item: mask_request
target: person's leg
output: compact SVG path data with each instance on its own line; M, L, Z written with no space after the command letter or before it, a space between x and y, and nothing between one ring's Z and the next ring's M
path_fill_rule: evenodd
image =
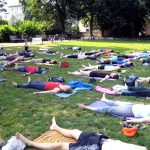
M79 70L81 71L69 72L67 73L70 74L78 76L89 76L90 72L91 71L87 71Z
M63 135L67 137L75 138L77 141L79 137L82 132L82 131L76 129L72 130L65 129L60 127L56 124L55 117L53 117L51 127L50 125L50 130L58 131L59 132Z
M108 106L95 108L87 106L83 104L80 104L78 105L80 109L85 109L95 111L99 113L109 113L111 115L118 115L124 117L134 117L134 115L132 111L132 106L134 105L126 105L112 106Z
M132 111L132 106L134 105L121 105L117 106L109 106L96 108L98 109L96 111L99 113L109 113L111 115L115 115L125 117L134 117L134 115Z
M20 133L16 133L16 138L20 140L25 144L28 146L33 147L37 149L46 150L69 150L69 143L39 143L32 141L29 140L21 134Z
M12 82L13 85L19 88L32 88L38 90L44 91L44 88L45 82L38 82L28 81L28 83L24 84L18 84L14 82Z
M102 101L106 102L109 106L113 106L126 105L132 105L134 104L130 102L120 101L115 101L106 99L105 94L103 94L103 98L102 96L101 101Z

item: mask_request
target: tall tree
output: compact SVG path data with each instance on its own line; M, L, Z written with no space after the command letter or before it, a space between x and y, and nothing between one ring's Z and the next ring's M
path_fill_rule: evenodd
M0 0L0 12L4 12L8 11L4 8L6 4L7 4L5 0Z
M76 1L72 0L20 0L24 8L25 16L27 19L31 18L29 19L41 20L45 20L49 22L57 23L58 27L60 24L60 27L63 34L65 32L66 22L73 17L75 18L78 17L77 14L77 12L75 8L76 4Z
M104 0L100 0L97 6L97 20L102 30L103 32L103 30L111 28L113 30L113 34L117 36L138 36L139 32L142 32L146 23L147 15L148 13L147 8L145 5L145 0Z

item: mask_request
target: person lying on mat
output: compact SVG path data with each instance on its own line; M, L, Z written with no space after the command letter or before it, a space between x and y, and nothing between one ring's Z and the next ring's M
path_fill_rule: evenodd
M57 60L53 59L48 59L42 58L38 58L36 59L28 60L25 62L33 62L39 64L57 64L59 62Z
M43 70L42 71L41 67L31 66L20 66L14 65L16 66L12 69L18 71L19 72L23 72L24 73L25 72L24 76L27 76L35 73L42 74ZM46 69L48 70L47 67Z
M137 80L138 83L149 83L150 85L150 77L139 77Z
M117 65L118 66L108 65L94 65L96 66L92 65L89 64L89 66L82 65L84 68L84 70L93 70L97 69L95 70L109 71L119 71L117 72L121 71L121 67Z
M115 62L114 60L114 62L110 61L102 61L98 62L98 64L102 64L113 65L118 65L122 68L129 67L133 67L134 65L132 61L130 60L127 61L123 60L124 61L119 61Z
M88 53L82 53L74 54L70 54L63 56L62 54L62 57L68 58L72 58L83 59L87 59L96 60L98 56L99 57L102 53L101 52L93 54L86 52Z
M43 52L49 54L57 55L61 55L62 53L58 51L56 51L49 49L40 49L40 52Z
M120 75L121 74L108 72L98 71L85 71L81 70L78 72L74 71L76 72L67 72L70 74L78 76L82 76L95 77L104 78L99 82L102 82L108 79L119 79Z
M87 106L83 104L78 104L78 107L81 109L85 109L95 111L99 113L109 113L110 115L114 115L124 117L134 117L139 119L135 119L127 120L127 122L135 122L139 123L150 122L150 105L138 104L133 103L129 102L119 101L115 101L106 99L105 94L103 94L103 98L102 96L101 101L102 101L108 104L107 106L101 107L102 106L94 108L89 106Z
M12 84L18 88L31 88L37 90L41 90L37 92L33 92L33 94L38 94L42 93L40 94L48 93L57 94L62 92L70 94L72 93L72 89L71 86L67 85L63 85L62 83L58 82L52 82L46 81L48 82L40 81L31 81L29 77L28 79L28 83L24 84L17 84L16 82L12 82Z
M123 150L147 150L147 148L143 146L133 145L135 144L130 144L117 140L110 139L106 136L102 134L98 134L94 133L84 132L77 129L73 129L73 130L61 128L59 125L58 126L55 119L53 116L51 127L50 125L50 130L56 131L67 137L73 138L77 140L77 142L75 143L64 142L50 143L38 143L30 140L25 137L21 134L17 132L16 134L16 138L20 140L25 144L30 147L43 150L112 150L112 148L115 150L120 150L120 148Z
M142 97L146 97L148 100L150 97L150 88L138 87L130 87L130 86L120 89L112 90L107 88L99 87L101 86L96 86L96 88L95 88L97 92L105 93L111 95L115 95L119 96L117 95L126 96L131 96Z
M140 60L143 64L146 63L150 64L150 58L145 59L141 58Z

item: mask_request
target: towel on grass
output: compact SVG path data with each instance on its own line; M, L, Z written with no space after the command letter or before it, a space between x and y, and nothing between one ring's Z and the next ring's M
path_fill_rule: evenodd
M80 90L88 90L86 91L91 90L95 87L91 84L90 84L80 81L76 80L72 80L68 82L67 85L71 86L73 90L73 91L71 94L63 93L54 94L56 95L60 97L61 97L65 98L70 96L74 94Z

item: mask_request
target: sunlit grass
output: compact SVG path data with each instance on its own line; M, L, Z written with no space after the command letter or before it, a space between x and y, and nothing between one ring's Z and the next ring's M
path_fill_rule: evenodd
M59 125L63 127L72 129L77 128L81 130L95 132L100 132L104 133L112 138L120 139L126 142L135 143L135 144L144 145L150 148L150 141L149 143L150 135L149 136L150 130L148 126L145 130L140 130L138 135L134 139L129 139L123 136L121 132L121 127L119 124L120 119L112 117L106 114L100 115L95 112L86 111L80 110L76 107L78 103L82 103L89 104L101 98L102 94L98 93L93 90L88 92L86 91L80 91L66 99L60 98L54 95L49 94L41 95L32 95L33 89L24 89L14 88L11 84L12 81L15 81L19 83L24 83L27 81L27 77L23 77L17 72L12 72L6 71L2 72L0 76L7 78L7 82L0 83L0 96L0 141L5 140L18 131L22 133L31 139L34 139L49 129L49 124L50 126L52 116L56 116L57 121ZM60 42L50 43L43 45L32 45L31 48L37 57L48 58L53 58L62 61L68 61L71 63L71 67L62 69L58 65L50 66L49 67L51 71L43 76L40 75L36 76L32 75L31 78L38 81L42 80L46 80L50 77L55 75L59 75L63 77L67 81L76 79L88 82L88 79L71 76L67 74L67 71L73 71L81 68L81 64L89 64L87 63L95 64L95 61L89 60L81 60L61 58L57 56L48 56L40 54L37 54L37 52L40 47L45 48L50 48L61 51L63 53L72 53L72 50L61 49L61 47L81 46L84 52L91 49L105 48L112 49L121 53L126 53L132 51L142 51L150 49L150 41L126 40L94 40L92 41L89 40L85 41L78 41ZM123 75L126 76L135 73L141 76L149 76L150 72L149 70L149 66L143 66L137 61L135 61L136 67L132 69L127 69L127 72ZM132 97L117 97L107 96L108 98L116 100L122 100L136 102L149 103L149 101L144 99ZM116 84L121 84L124 82L120 79L119 81L107 81L101 84L98 82L94 85L100 85L106 87L110 87ZM5 49L8 53L22 50L22 47L12 47Z

